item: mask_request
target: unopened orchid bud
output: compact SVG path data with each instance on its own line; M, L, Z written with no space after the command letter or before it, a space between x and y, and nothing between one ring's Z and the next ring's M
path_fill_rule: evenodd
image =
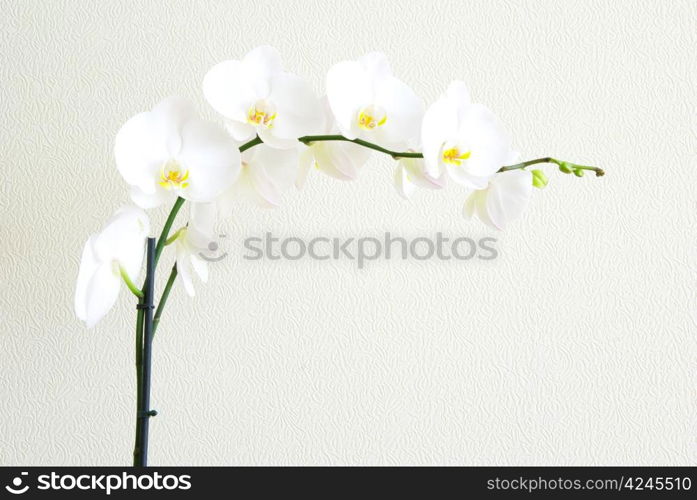
M573 173L572 172L572 170L569 166L567 162L561 162L559 165L559 170L564 173L569 174Z
M542 170L535 169L531 171L532 175L532 182L534 187L541 189L545 187L548 183L548 179Z

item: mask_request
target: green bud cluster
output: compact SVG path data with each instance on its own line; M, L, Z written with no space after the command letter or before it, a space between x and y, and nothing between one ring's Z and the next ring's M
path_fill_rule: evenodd
M585 169L578 166L572 163L562 161L557 163L560 171L566 174L573 174L577 177L583 177L585 173ZM600 176L604 175L604 171L595 168L596 176Z

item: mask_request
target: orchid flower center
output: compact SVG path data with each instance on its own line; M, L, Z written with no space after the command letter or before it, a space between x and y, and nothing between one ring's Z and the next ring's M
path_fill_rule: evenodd
M385 124L387 120L387 116L385 110L379 106L371 105L364 108L359 112L358 119L358 126L365 130L372 130Z
M463 160L467 160L471 155L471 151L462 151L457 147L450 147L443 150L442 154L442 158L443 162L457 166L460 166Z
M267 128L271 128L277 115L276 109L272 102L261 99L256 102L253 106L251 106L248 112L247 119L250 124L257 125L262 125Z
M168 190L173 189L181 189L185 188L190 184L186 181L189 177L189 170L184 170L178 162L174 160L169 160L163 164L160 170L160 180L159 184L164 188Z

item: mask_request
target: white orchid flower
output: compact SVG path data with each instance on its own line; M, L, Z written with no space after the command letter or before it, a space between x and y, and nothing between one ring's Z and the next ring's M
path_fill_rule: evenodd
M464 216L469 219L476 215L482 222L495 229L503 230L508 223L520 215L526 207L530 199L533 187L532 173L526 170L520 169L495 174L490 180L486 189L473 191L466 201L464 207Z
M231 135L238 141L248 141L257 135L267 144L280 149L295 148L299 137L313 133L321 120L322 113L319 101L309 85L298 76L283 71L279 53L273 47L261 46L251 51L241 60L227 60L216 65L206 75L203 82L203 91L206 99L215 110L226 118L226 124Z
M443 173L438 174L429 170L423 158L400 158L395 169L395 187L399 195L406 199L411 197L417 188L434 189L440 189L444 187L445 183L445 177Z
M423 101L404 83L392 75L388 60L384 54L375 52L366 55L355 61L344 61L333 66L329 71L327 77L327 96L339 129L343 135L350 139L360 138L390 148L400 147L419 135L419 128L424 111Z
M250 202L263 208L274 208L281 204L282 193L293 186L298 170L298 149L276 149L264 144L260 144L249 149L242 153L242 170L237 182L217 199L219 210L224 214L229 214L232 210L231 204L238 199Z
M446 94L427 109L422 126L422 139L424 159L429 168L434 171L445 171L456 182L474 189L482 189L486 187L489 179L504 164L509 151L508 139L498 121L491 111L483 105L471 103L468 91L462 82L453 82L449 87Z
M306 146L300 144L299 166L296 186L300 189L304 186L308 173L313 166L318 170L336 179L343 180L354 180L357 176L360 169L368 160L370 156L370 150L354 143L343 141L317 141ZM321 102L323 102L324 115L322 126L318 133L328 135L333 135L339 133L326 97Z
M116 302L122 281L122 273L131 280L137 279L140 272L143 258L145 241L150 231L149 219L143 210L133 207L127 207L119 210L107 223L101 232L90 237L85 245L82 255L77 281L75 296L75 309L77 317L91 328L106 315Z
M177 270L187 294L193 297L195 293L193 282L193 276L195 273L204 284L208 281L208 266L205 258L210 252L210 244L216 240L215 226L217 213L216 205L212 203L200 204L196 203L191 206L189 224L179 230L175 242L175 250Z
M190 102L182 98L170 97L159 103L152 111L140 113L129 120L118 132L115 143L115 153L118 169L131 188L131 196L134 202L143 208L153 208L172 198L179 197L196 202L209 202L218 196L235 181L240 171L240 154L237 145L221 126L199 119Z

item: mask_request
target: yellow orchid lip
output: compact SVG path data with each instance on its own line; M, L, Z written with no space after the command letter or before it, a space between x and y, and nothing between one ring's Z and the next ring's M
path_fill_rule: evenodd
M272 103L270 103L264 100L260 100L250 107L247 116L248 123L255 125L261 125L267 128L271 128L275 119L278 116Z
M467 160L471 155L471 151L460 152L459 148L453 147L444 150L442 154L442 158L444 162L450 164L458 166L461 165L462 161Z
M371 105L364 108L359 113L357 121L359 127L365 130L372 130L385 124L387 120L386 112L378 106Z
M189 177L189 171L182 169L179 163L174 160L170 160L161 166L159 185L168 190L173 189L182 189L188 187L189 183L187 181Z

